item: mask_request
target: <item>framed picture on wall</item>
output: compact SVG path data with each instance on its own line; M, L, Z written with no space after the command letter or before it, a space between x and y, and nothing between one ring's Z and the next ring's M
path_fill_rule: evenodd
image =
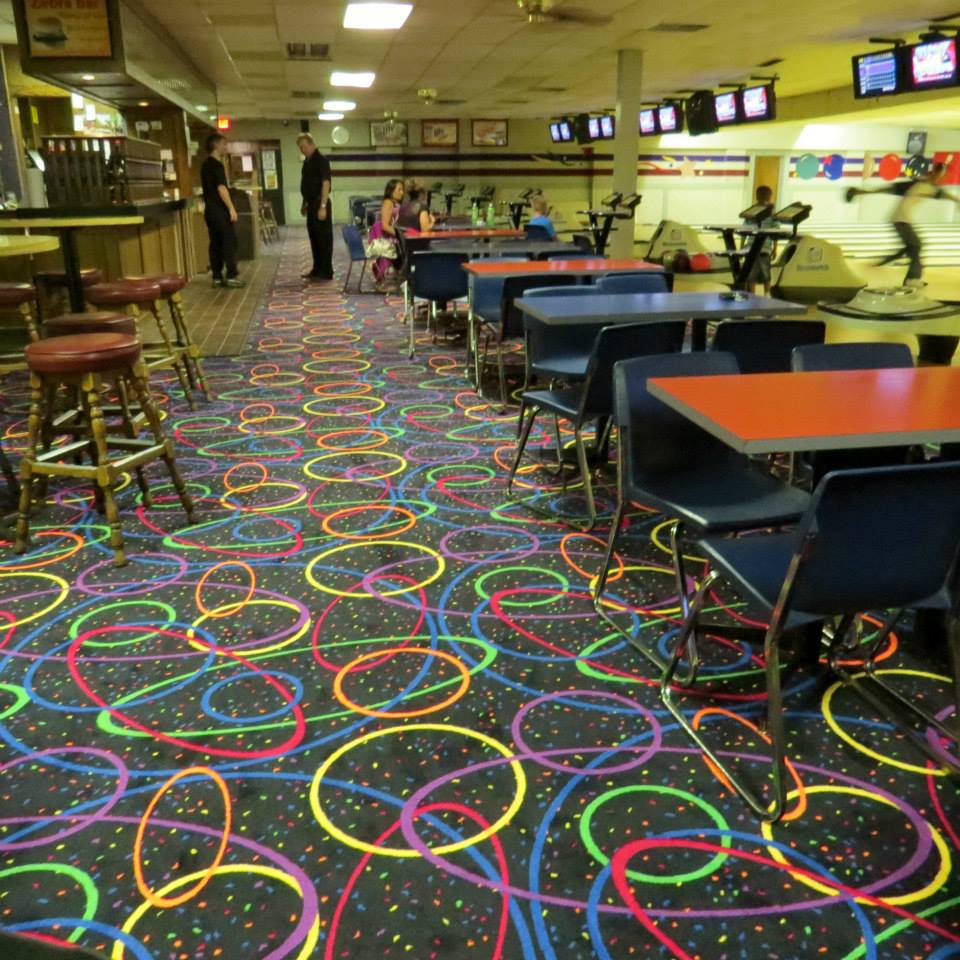
M421 127L422 147L458 147L458 121L454 119L438 119L436 120L421 120Z
M472 146L503 147L508 145L508 120L479 119L472 121Z
M378 121L370 123L370 134L371 146L375 147L382 146L406 146L408 142L408 129L406 121Z

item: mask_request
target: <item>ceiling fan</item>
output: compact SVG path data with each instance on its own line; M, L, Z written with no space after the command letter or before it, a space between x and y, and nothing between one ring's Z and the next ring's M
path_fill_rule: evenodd
M516 0L517 6L529 24L538 25L556 23L567 23L585 25L603 25L611 22L613 17L594 13L587 7L580 7L556 4L553 0Z

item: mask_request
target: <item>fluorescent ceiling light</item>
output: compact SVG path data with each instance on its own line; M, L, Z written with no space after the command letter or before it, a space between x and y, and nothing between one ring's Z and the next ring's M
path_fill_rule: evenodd
M206 111L210 108L206 105L196 105L196 109L200 111Z
M95 75L89 74L83 74L81 77L82 80L88 82L95 81L96 78Z
M343 23L344 28L371 30L393 30L401 28L412 10L412 4L402 3L382 2L384 3L349 3L346 8Z
M357 105L355 102L347 100L328 100L323 102L323 109L326 111L350 111L355 109Z
M338 121L344 119L344 114L340 112L322 112L317 114L317 118L320 120L329 121Z
M332 71L330 79L331 86L339 86L365 88L369 88L373 83L375 79L375 73L371 72L356 72Z

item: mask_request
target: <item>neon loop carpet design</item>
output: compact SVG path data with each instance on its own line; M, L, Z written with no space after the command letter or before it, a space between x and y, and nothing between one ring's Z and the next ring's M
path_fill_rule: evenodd
M799 672L786 679L793 791L786 821L762 830L659 708L647 666L596 618L589 601L590 579L599 564L603 538L579 534L505 500L504 480L516 429L464 386L460 346L422 341L416 362L406 362L397 302L301 286L302 239L291 234L245 355L206 362L216 400L191 413L171 381L158 381L167 422L203 519L188 529L163 473L151 469L157 506L139 510L135 484L119 494L130 566L112 568L106 528L82 488L53 482L29 555L0 554L0 925L36 936L86 945L114 958L579 960L583 958L934 958L960 957L960 803L957 787L848 694ZM710 650L708 694L688 701L728 754L759 774L767 746L754 725L762 704L759 662L752 650L716 641ZM616 576L626 621L665 646L677 623L661 517L640 512ZM948 702L946 677L912 659L901 636L891 646L888 667L935 705ZM3 438L14 454L23 440L23 421L6 417ZM750 614L722 589L713 599L735 618Z

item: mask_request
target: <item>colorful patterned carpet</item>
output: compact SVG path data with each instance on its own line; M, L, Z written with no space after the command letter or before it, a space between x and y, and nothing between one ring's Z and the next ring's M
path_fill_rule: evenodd
M625 960L629 958L960 958L960 798L952 780L847 692L802 671L786 674L792 789L786 820L763 829L660 707L649 666L595 615L588 595L607 527L587 536L508 501L504 481L516 424L479 399L462 377L462 344L421 341L415 362L406 359L397 301L302 285L303 238L292 232L245 354L206 362L216 399L192 412L168 379L156 383L202 522L189 528L162 470L150 469L157 506L141 510L135 483L123 486L119 499L131 564L113 568L105 526L85 490L68 482L51 483L49 502L35 519L35 549L19 558L0 545L0 927L101 950L114 960L302 960ZM766 745L754 726L763 706L760 661L750 649L719 641L711 646L705 689L685 701L726 754L760 778ZM664 646L676 628L677 603L663 543L663 517L640 512L613 585L625 601L624 622ZM949 702L944 669L910 659L908 638L898 637L885 663L938 710ZM23 442L24 421L7 412L0 435L15 456ZM721 589L715 604L737 619L746 611ZM22 385L11 384L4 399L22 400Z

